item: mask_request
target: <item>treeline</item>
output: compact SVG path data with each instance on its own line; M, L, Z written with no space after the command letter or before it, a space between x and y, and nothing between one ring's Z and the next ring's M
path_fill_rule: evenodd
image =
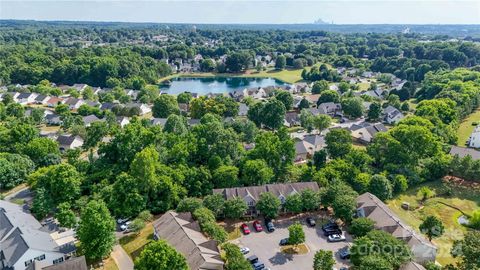
M0 51L0 83L5 84L36 84L45 79L55 83L71 85L75 83L85 83L93 86L106 87L124 86L128 88L134 88L139 89L137 85L154 84L159 78L170 74L171 70L166 63L127 48L105 47L99 47L84 49L71 48L65 49L41 45L16 46L4 45Z

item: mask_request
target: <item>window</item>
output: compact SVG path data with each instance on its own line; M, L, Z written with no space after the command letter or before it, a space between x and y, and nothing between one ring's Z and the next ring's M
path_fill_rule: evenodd
M64 261L64 258L63 257L53 260L53 264L57 264Z
M29 266L32 262L32 260L27 260L29 261L25 261L25 266Z
M253 207L254 205L254 201L248 201L248 206Z
M35 260L40 261L44 260L45 258L45 254L43 254L35 258Z

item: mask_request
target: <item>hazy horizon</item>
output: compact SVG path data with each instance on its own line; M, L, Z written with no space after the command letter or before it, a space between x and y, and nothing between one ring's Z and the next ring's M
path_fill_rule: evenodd
M308 24L320 19L328 23L341 24L480 24L480 1L436 0L419 1L403 0L366 1L359 0L339 1L323 1L319 0L301 1L284 0L268 1L228 0L216 1L204 1L200 0L178 1L155 0L149 1L128 1L124 0L116 1L109 0L95 1L67 0L59 1L31 0L0 0L0 19L55 21L127 22L146 23L222 24Z

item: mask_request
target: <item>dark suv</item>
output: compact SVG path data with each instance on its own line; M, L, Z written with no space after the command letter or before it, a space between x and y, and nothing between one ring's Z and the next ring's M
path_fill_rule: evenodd
M308 217L306 220L307 224L311 227L315 227L316 226L316 222L315 221L312 217Z
M338 223L337 225L335 222L330 221L330 222L323 225L322 224L322 229L324 232L328 230L337 229L339 229Z
M265 225L267 229L268 232L272 232L275 231L275 227L271 219L265 219Z

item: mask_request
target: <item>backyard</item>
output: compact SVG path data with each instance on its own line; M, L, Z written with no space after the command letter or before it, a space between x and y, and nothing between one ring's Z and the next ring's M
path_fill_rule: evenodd
M457 207L467 214L471 214L472 212L480 207L480 191L476 191L465 187L449 185L452 189L451 196L444 195L446 190L445 186L440 181L428 183L409 189L408 191L388 202L388 206L405 222L417 231L424 218L429 215L435 215L441 219L445 227L445 233L440 237L432 241L438 247L437 256L437 260L440 264L445 265L456 261L450 254L454 240L460 240L468 229L458 223L458 219L463 213L449 206ZM418 191L422 186L426 186L435 191L437 196L426 201L421 207L417 195ZM408 211L401 208L402 202L408 202L413 210Z
M475 122L480 123L480 108L475 111L475 112L471 114L461 122L459 127L457 131L458 140L457 143L458 146L465 146L466 142L470 136L475 126L471 124Z
M139 254L145 245L153 239L153 227L152 223L148 223L138 234L131 234L123 237L119 240L120 244L127 254L134 260Z

